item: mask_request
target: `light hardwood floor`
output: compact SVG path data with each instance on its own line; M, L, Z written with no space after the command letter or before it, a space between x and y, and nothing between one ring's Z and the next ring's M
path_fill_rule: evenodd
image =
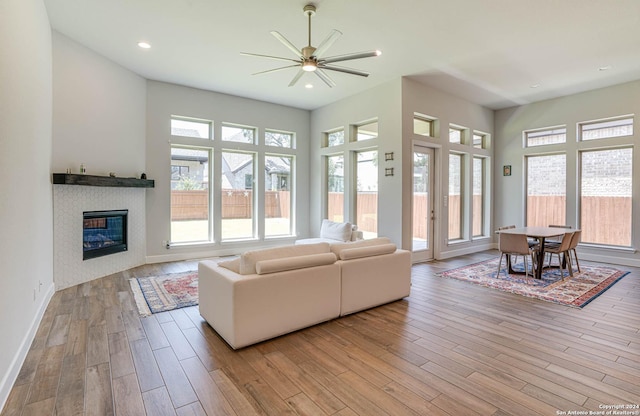
M583 309L571 308L434 276L438 272L497 255L493 251L413 266L411 295L407 299L335 320L233 352L200 317L196 306L139 319L127 280L132 277L196 269L196 261L144 266L57 292L48 307L28 355L1 415L221 415L452 415L549 415L601 409L601 405L640 405L640 268L618 267L632 272Z

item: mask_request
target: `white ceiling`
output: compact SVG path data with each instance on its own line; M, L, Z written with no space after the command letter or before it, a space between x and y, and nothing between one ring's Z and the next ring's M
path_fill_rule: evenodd
M333 28L344 33L325 55L330 56L379 49L384 53L379 57L350 61L340 65L371 72L368 78L331 72L337 87L329 88L313 74L307 74L293 87L286 86L298 70L294 68L253 77L252 73L282 66L280 61L239 55L242 51L293 58L292 53L268 33L276 29L299 48L307 45L307 20L301 9L310 1L299 0L44 0L54 29L146 78L308 109L314 109L405 75L493 109L508 107L640 79L640 0L316 0L317 13L312 19L312 45L317 46ZM152 49L142 50L136 45L141 39L152 43ZM314 89L304 89L307 82L314 84ZM605 71L598 70L606 65L612 68Z

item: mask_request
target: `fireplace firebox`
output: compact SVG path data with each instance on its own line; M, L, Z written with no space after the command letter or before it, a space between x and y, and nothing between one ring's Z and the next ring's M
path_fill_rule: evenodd
M83 260L86 260L111 254L127 251L127 224L128 210L111 210L109 211L95 211L83 212Z

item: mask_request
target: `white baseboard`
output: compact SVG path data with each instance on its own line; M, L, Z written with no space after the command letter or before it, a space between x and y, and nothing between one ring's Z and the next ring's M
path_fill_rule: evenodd
M4 408L9 395L23 365L47 307L55 291L53 281L48 290L42 298L35 315L33 318L29 328L22 341L19 348L14 357L8 370L0 382L0 411Z
M437 257L438 260L442 260L475 253L488 250L497 248L497 244L488 242L483 244L457 248L458 249L444 251L440 253Z

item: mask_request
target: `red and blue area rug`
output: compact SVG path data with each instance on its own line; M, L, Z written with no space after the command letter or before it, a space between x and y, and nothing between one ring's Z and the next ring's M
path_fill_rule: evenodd
M560 268L545 268L541 279L536 279L520 274L507 274L505 264L497 276L498 258L488 260L439 273L438 276L461 280L511 293L574 307L582 308L603 293L619 280L629 273L607 266L581 265L581 273L574 269L573 277L569 277L565 269L563 280L560 274ZM514 270L523 270L522 262L514 265Z
M190 272L175 273L155 276L136 278L130 279L130 283L140 315L147 316L152 314L195 305L198 304L198 271L188 271Z

